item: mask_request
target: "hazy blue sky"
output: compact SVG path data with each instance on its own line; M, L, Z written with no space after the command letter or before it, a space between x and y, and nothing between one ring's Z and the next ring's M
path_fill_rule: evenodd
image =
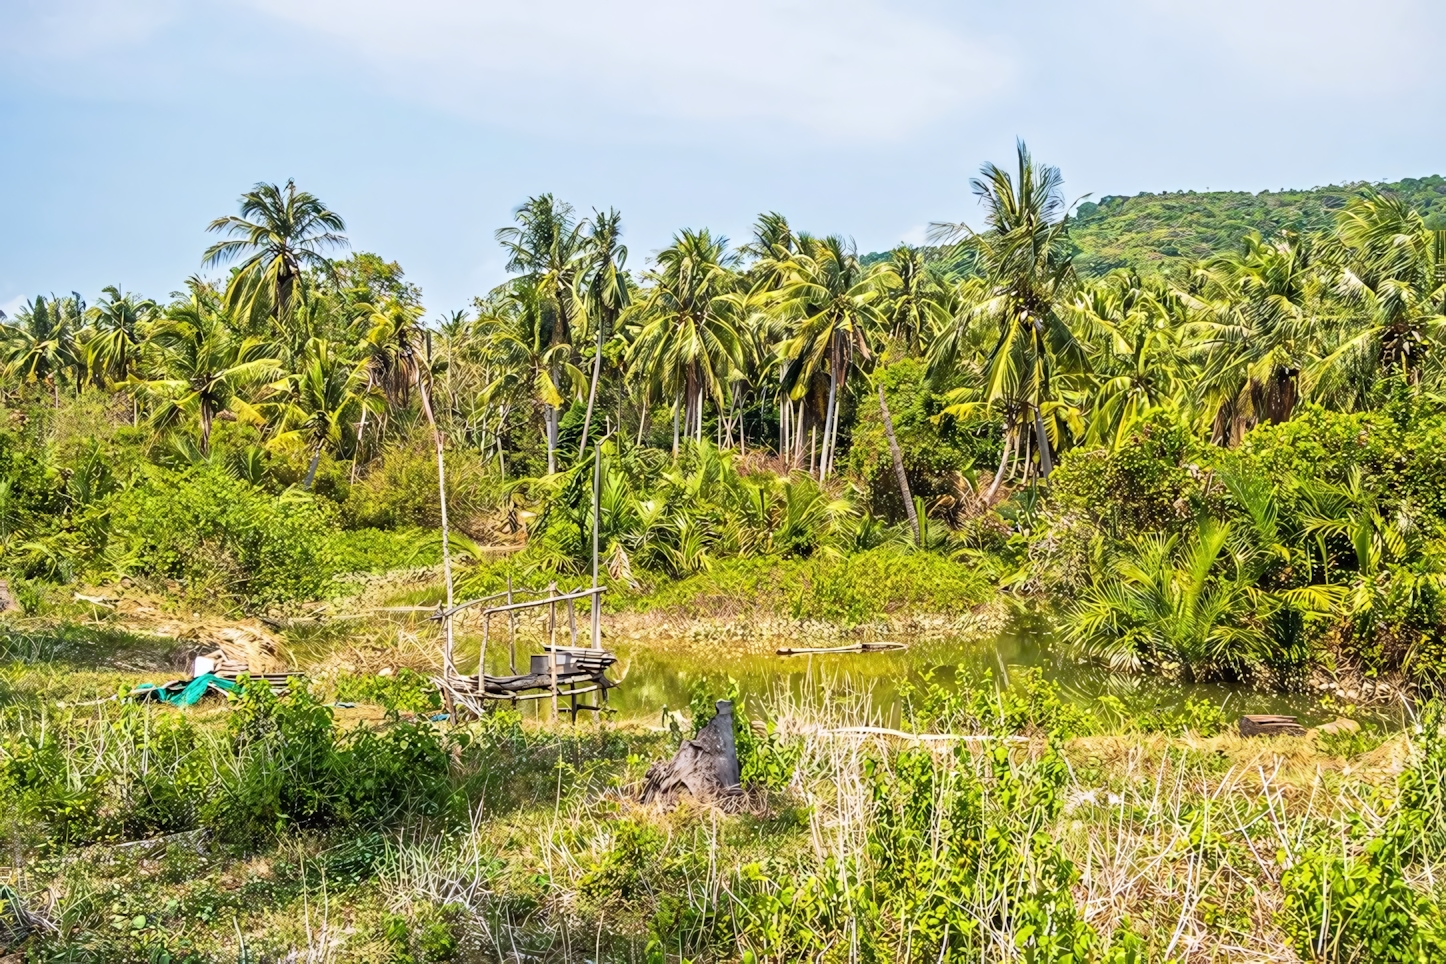
M1183 188L1270 189L1446 172L1445 94L1436 61L1446 34L1446 5L1437 0L1058 0L1005 3L856 0L526 0L0 0L0 309L38 292L95 294L108 283L162 297L198 269L209 219L235 211L237 196L257 181L295 179L345 216L354 246L400 260L434 314L463 305L504 277L493 233L527 195L550 190L579 208L618 206L637 268L681 226L707 226L742 241L758 211L779 209L799 228L852 235L862 251L920 238L928 221L974 219L977 209L966 182L984 160L1009 161L1016 135L1063 170L1071 197Z

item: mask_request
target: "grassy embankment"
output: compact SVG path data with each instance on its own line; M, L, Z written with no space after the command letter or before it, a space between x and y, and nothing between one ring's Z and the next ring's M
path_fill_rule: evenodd
M0 777L7 801L0 832L11 861L2 892L9 912L25 907L32 933L17 944L31 960L180 961L280 960L393 961L491 960L523 951L556 961L599 947L607 960L939 959L940 955L995 960L1294 960L1324 933L1330 959L1380 959L1384 947L1427 955L1438 949L1441 773L1446 753L1433 728L1390 738L1376 731L1249 742L1224 732L1218 711L1196 704L1175 715L1140 715L1117 703L1085 715L1027 673L1001 695L988 683L906 690L905 730L968 738L912 740L837 731L872 721L857 695L821 689L748 702L740 737L749 806L731 815L691 803L669 812L634 802L644 770L683 736L636 721L553 726L503 713L465 727L426 723L427 689L405 672L383 677L360 668L375 639L349 653L357 671L334 674L277 702L259 694L184 711L93 700L160 672L181 653L110 628L9 626L0 681ZM337 699L372 704L351 710L326 706ZM720 694L698 692L695 715Z

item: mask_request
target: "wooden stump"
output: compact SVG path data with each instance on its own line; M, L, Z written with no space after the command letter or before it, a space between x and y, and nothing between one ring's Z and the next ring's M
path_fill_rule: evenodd
M733 706L731 701L717 701L715 717L692 739L684 741L672 761L654 763L647 772L641 799L645 803L656 801L671 804L685 791L695 799L704 802L718 802L741 795L740 772L735 740Z
M1296 717L1279 715L1245 715L1239 719L1239 731L1243 737L1292 735L1293 736L1303 736L1307 730L1297 722Z
M13 594L9 586L8 581L4 579L0 579L0 613L19 612L22 608L19 602Z

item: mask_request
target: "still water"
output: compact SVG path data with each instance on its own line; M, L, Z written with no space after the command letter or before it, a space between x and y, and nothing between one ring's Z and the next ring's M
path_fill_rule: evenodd
M742 695L755 705L765 704L783 688L807 699L826 685L831 693L866 702L880 724L897 723L899 682L931 676L936 682L952 686L961 672L979 680L986 672L1001 686L1024 669L1035 668L1059 687L1065 697L1086 709L1103 694L1119 697L1133 709L1173 711L1189 699L1206 699L1222 707L1230 720L1247 713L1281 713L1297 715L1306 726L1334 719L1338 713L1322 705L1314 694L1272 692L1241 684L1184 684L1142 675L1123 675L1098 666L1082 663L1069 655L1044 614L1024 611L1015 614L1001 632L989 636L938 640L914 644L904 651L793 656L738 654L720 642L715 651L699 656L697 644L675 648L657 642L612 644L622 660L613 675L624 674L623 685L610 694L611 705L626 717L657 717L664 708L685 709L700 683L712 694L721 695L735 679Z

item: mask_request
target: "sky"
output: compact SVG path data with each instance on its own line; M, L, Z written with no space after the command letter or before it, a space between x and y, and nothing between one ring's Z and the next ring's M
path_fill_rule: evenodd
M633 268L641 270L680 227L707 227L742 244L760 211L782 211L797 229L852 236L862 253L922 238L930 221L976 221L979 211L967 183L983 162L1010 163L1018 138L1042 161L1061 167L1070 199L1177 189L1260 190L1446 173L1446 91L1432 71L1446 33L1446 5L1437 0L1034 0L1028 4L953 0L525 0L0 0L0 309L11 313L35 293L96 295L107 284L162 299L198 271L211 219L236 212L239 196L257 182L295 181L345 217L351 245L400 262L434 316L463 306L507 277L494 233L528 196L550 191L583 213L619 208Z

